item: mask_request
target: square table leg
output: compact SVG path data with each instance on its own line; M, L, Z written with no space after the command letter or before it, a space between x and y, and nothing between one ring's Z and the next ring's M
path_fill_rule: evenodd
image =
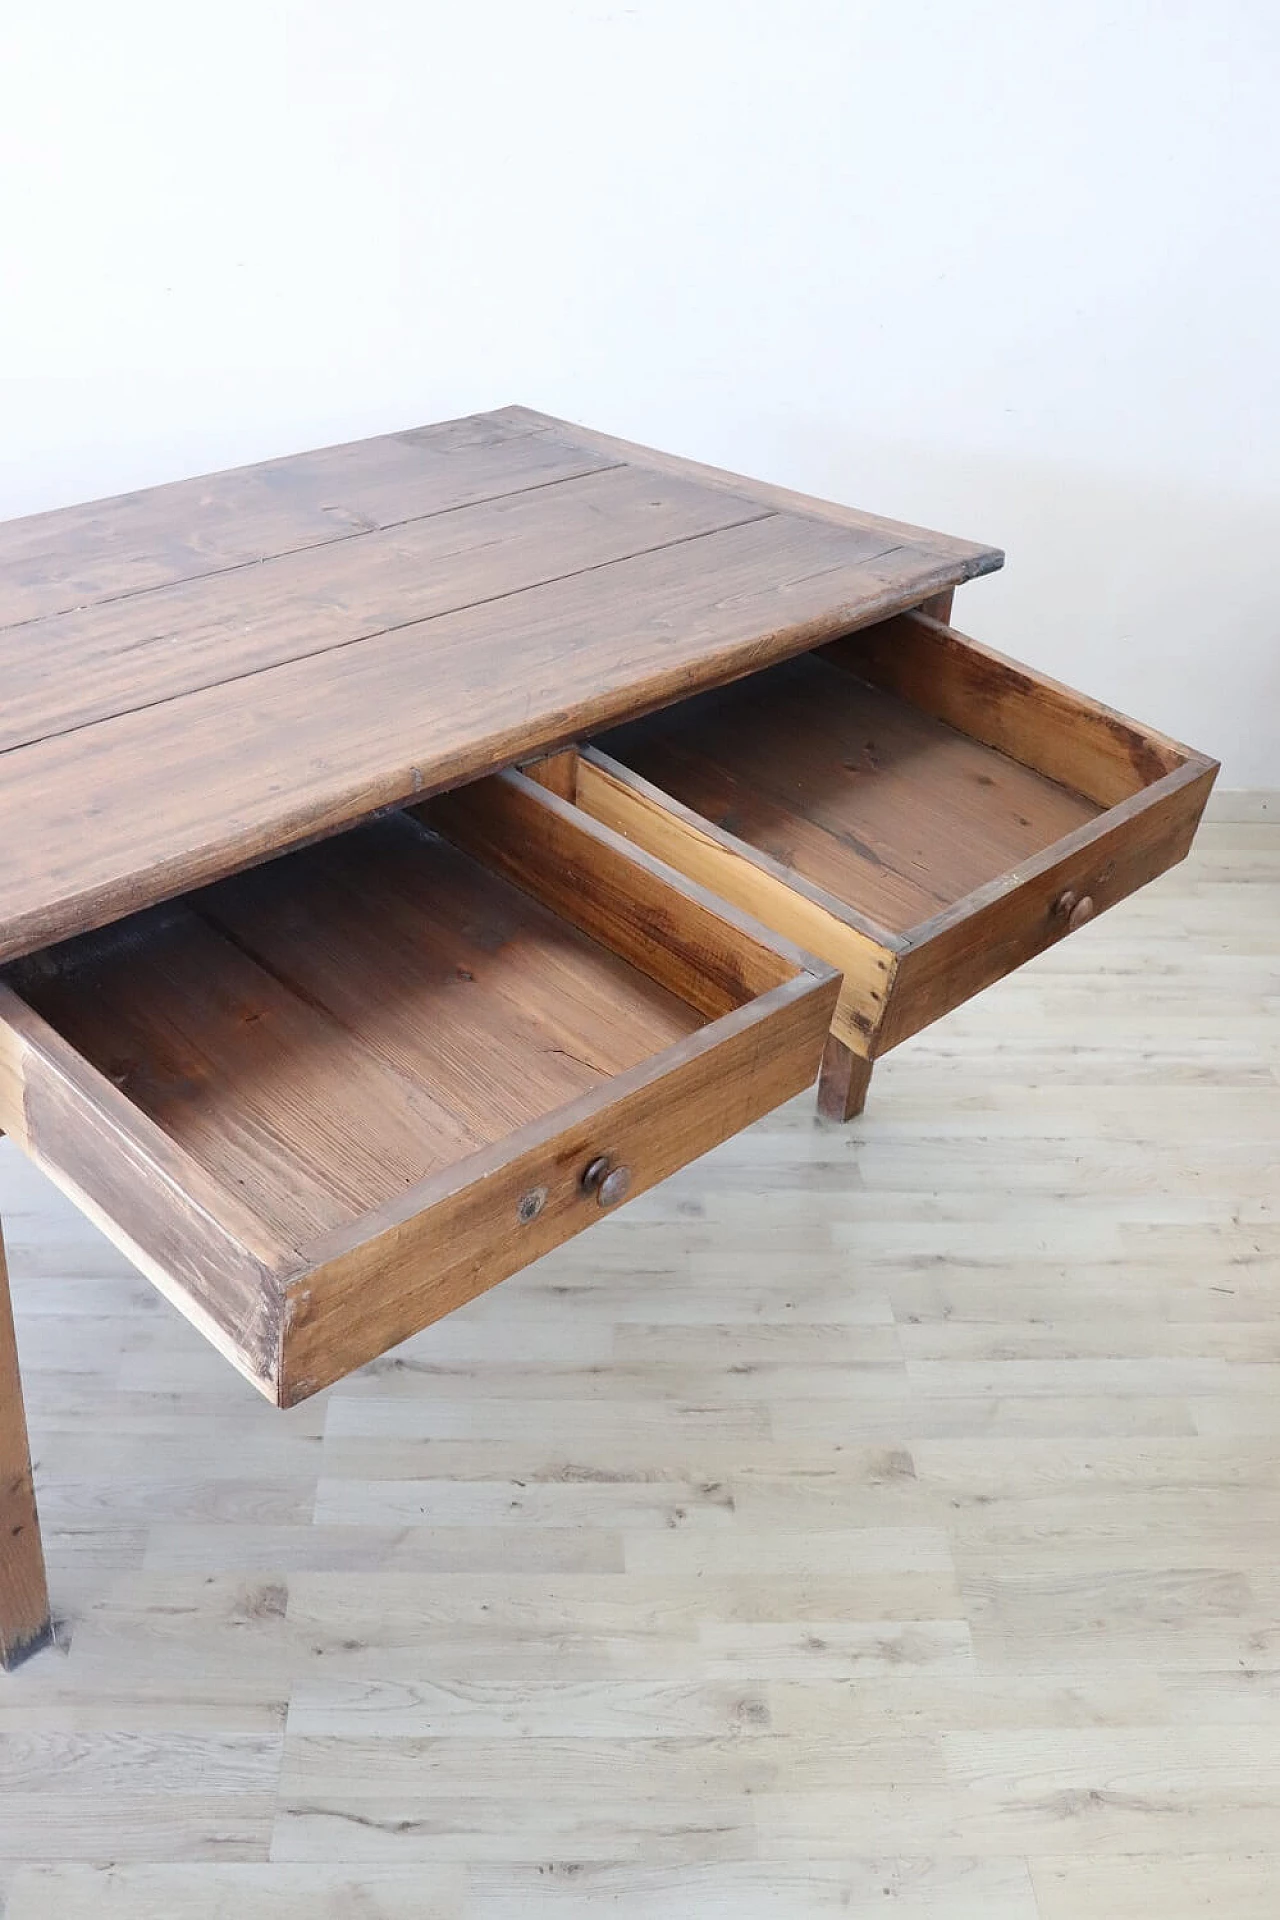
M11 1668L51 1638L47 1583L33 1487L28 1438L17 1360L12 1311L2 1235L0 1231L0 1667Z
M855 1053L834 1036L830 1034L825 1045L818 1084L818 1111L822 1118L838 1122L846 1121L863 1112L872 1070L871 1061Z

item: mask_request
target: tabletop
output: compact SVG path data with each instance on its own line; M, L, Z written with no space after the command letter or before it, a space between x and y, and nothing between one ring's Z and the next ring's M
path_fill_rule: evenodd
M0 960L81 932L374 814L744 674L898 611L1001 564L1000 552L796 494L607 437L517 406L0 523Z

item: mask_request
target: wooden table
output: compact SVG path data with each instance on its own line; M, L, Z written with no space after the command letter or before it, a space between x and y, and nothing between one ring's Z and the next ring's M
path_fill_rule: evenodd
M511 408L0 526L4 689L0 739L0 1124L263 1393L289 1406L508 1275L809 1084L821 1062L820 1107L836 1119L859 1111L875 1056L1151 878L1185 853L1216 770L1211 761L963 638L948 625L952 588L1001 564L998 552L784 492ZM11 1664L48 1634L48 1609L6 1284L0 1287L0 1657Z

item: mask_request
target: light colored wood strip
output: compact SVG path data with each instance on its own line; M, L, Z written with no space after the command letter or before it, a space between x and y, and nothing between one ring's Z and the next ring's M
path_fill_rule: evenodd
M576 805L624 837L840 970L842 981L832 1031L856 1053L870 1055L891 994L901 939L865 922L855 906L834 899L765 854L745 846L600 750L588 747L581 755L577 772Z

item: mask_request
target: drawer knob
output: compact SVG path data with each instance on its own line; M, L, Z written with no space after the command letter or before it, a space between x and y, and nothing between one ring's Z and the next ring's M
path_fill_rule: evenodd
M612 1169L599 1185L597 1196L599 1203L602 1207L608 1207L616 1204L625 1198L631 1183L630 1170L625 1166L619 1166Z
M1096 910L1094 901L1090 895L1078 896L1073 890L1069 889L1062 893L1054 903L1053 911L1056 916L1065 918L1069 932L1076 930L1094 917Z
M588 1165L581 1176L581 1187L586 1194L594 1194L602 1207L608 1207L616 1204L624 1198L629 1189L631 1181L630 1170L625 1166L613 1166L609 1155L596 1156Z

